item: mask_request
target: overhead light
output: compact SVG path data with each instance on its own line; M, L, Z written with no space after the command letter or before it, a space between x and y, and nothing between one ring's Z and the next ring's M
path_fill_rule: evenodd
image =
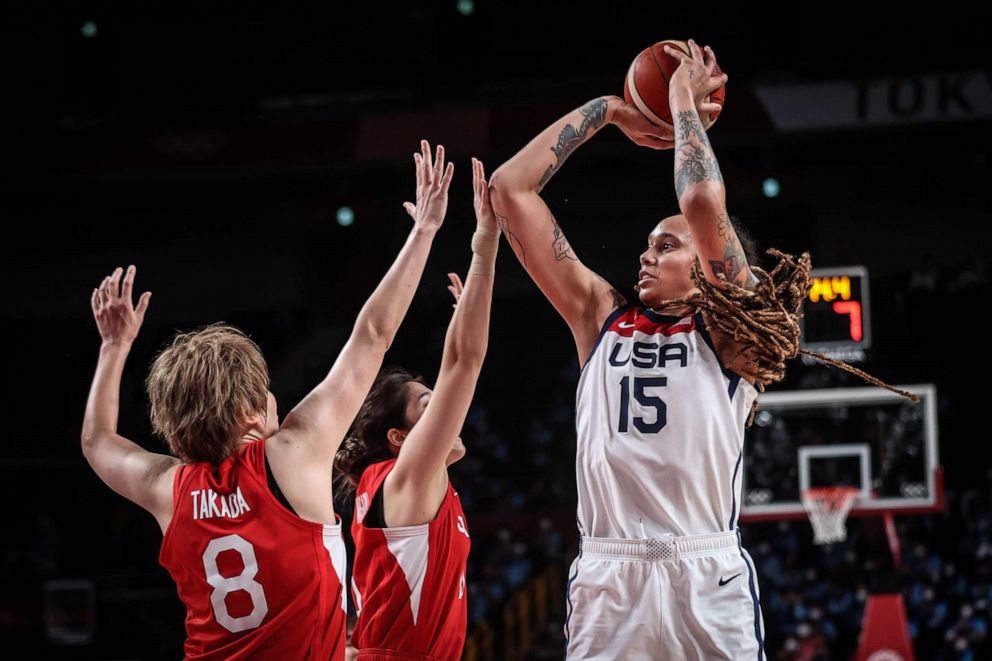
M344 205L343 207L338 208L336 215L337 223L341 226L346 227L352 225L355 219L355 215L353 209Z

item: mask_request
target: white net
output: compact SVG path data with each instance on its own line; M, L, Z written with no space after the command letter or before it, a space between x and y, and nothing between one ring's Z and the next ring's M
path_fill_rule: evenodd
M814 543L822 545L836 543L846 539L846 520L859 493L858 489L849 487L832 487L826 488L808 489L802 493L802 500L813 527L814 533Z

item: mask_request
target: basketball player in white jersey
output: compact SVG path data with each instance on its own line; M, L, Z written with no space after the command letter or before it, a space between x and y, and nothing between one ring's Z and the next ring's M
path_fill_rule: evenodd
M577 394L577 470L580 552L570 569L565 627L568 659L764 659L757 580L751 560L740 544L737 530L744 426L757 393L738 344L726 334L708 331L701 313L684 304L664 304L695 290L689 273L697 257L708 281L723 287L728 281L749 287L752 277L742 243L726 212L723 179L698 115L718 108L703 99L726 82L726 75L714 75L714 54L690 41L691 56L685 56L670 82L670 100L675 132L657 127L616 96L595 99L551 125L491 176L491 200L504 234L525 269L571 327L582 369ZM638 272L638 301L631 303L579 260L539 193L572 151L610 122L638 144L663 150L674 146L676 187L681 214L665 218L649 233Z

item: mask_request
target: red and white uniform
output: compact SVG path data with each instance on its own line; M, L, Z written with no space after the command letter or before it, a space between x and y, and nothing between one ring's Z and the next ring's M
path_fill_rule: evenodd
M433 521L420 525L390 528L366 527L365 522L370 504L397 460L392 459L369 466L363 473L356 492L355 517L352 526L352 535L356 546L352 584L358 619L351 639L362 661L412 659L449 660L460 659L466 636L467 610L465 573L470 541L463 511L457 494L449 483L445 497Z
M205 462L181 466L177 471L174 484L174 516L161 544L160 563L171 573L187 611L185 654L186 659L344 659L346 596L342 583L346 562L340 524L326 525L303 520L278 501L267 485L263 440L247 444L217 467Z

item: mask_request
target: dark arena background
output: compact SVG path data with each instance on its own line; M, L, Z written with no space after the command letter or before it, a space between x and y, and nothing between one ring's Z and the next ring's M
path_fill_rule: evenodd
M445 273L467 270L473 220L469 157L480 157L490 173L557 117L602 94L620 94L628 64L639 51L662 38L689 38L712 46L728 78L726 108L709 134L726 180L728 208L764 247L812 254L814 269L839 269L822 282L851 283L862 313L858 334L809 309L806 332L886 382L925 389L924 404L877 405L839 439L869 450L836 457L836 471L810 460L811 487L853 486L865 492L839 543L816 546L796 488L774 489L801 474L798 446L836 441L831 430L859 413L848 403L824 401L780 424L771 399L746 437L743 540L757 564L768 659L854 659L865 633L865 609L875 595L899 595L916 659L992 659L992 521L988 418L990 251L992 244L992 52L977 14L937 6L874 18L862 6L794 5L786 13L753 7L621 2L593 4L483 0L388 3L286 3L6 0L0 9L2 67L0 209L4 230L2 329L7 430L0 451L0 492L5 511L0 558L0 656L12 659L172 659L182 654L184 610L169 575L156 563L161 534L152 517L102 484L80 453L81 420L100 341L89 308L90 291L116 266L138 265L137 290L155 292L122 384L120 431L149 449L166 452L151 430L143 381L150 361L172 333L221 320L236 324L258 341L269 363L273 389L283 414L322 378L350 331L355 315L399 249L411 223L400 204L414 198L413 154L422 138L445 145L456 166L448 213L416 297L387 359L435 379L451 305ZM463 434L469 455L451 471L471 525L466 659L561 659L567 569L576 552L574 395L579 372L569 331L504 244L497 265L489 353ZM623 292L631 292L646 237L658 219L677 212L670 152L638 148L612 127L576 151L543 194L580 258ZM844 371L795 360L768 395L864 386ZM871 456L868 483L851 478ZM868 501L889 489L893 497L874 509ZM348 525L352 506L337 508Z

